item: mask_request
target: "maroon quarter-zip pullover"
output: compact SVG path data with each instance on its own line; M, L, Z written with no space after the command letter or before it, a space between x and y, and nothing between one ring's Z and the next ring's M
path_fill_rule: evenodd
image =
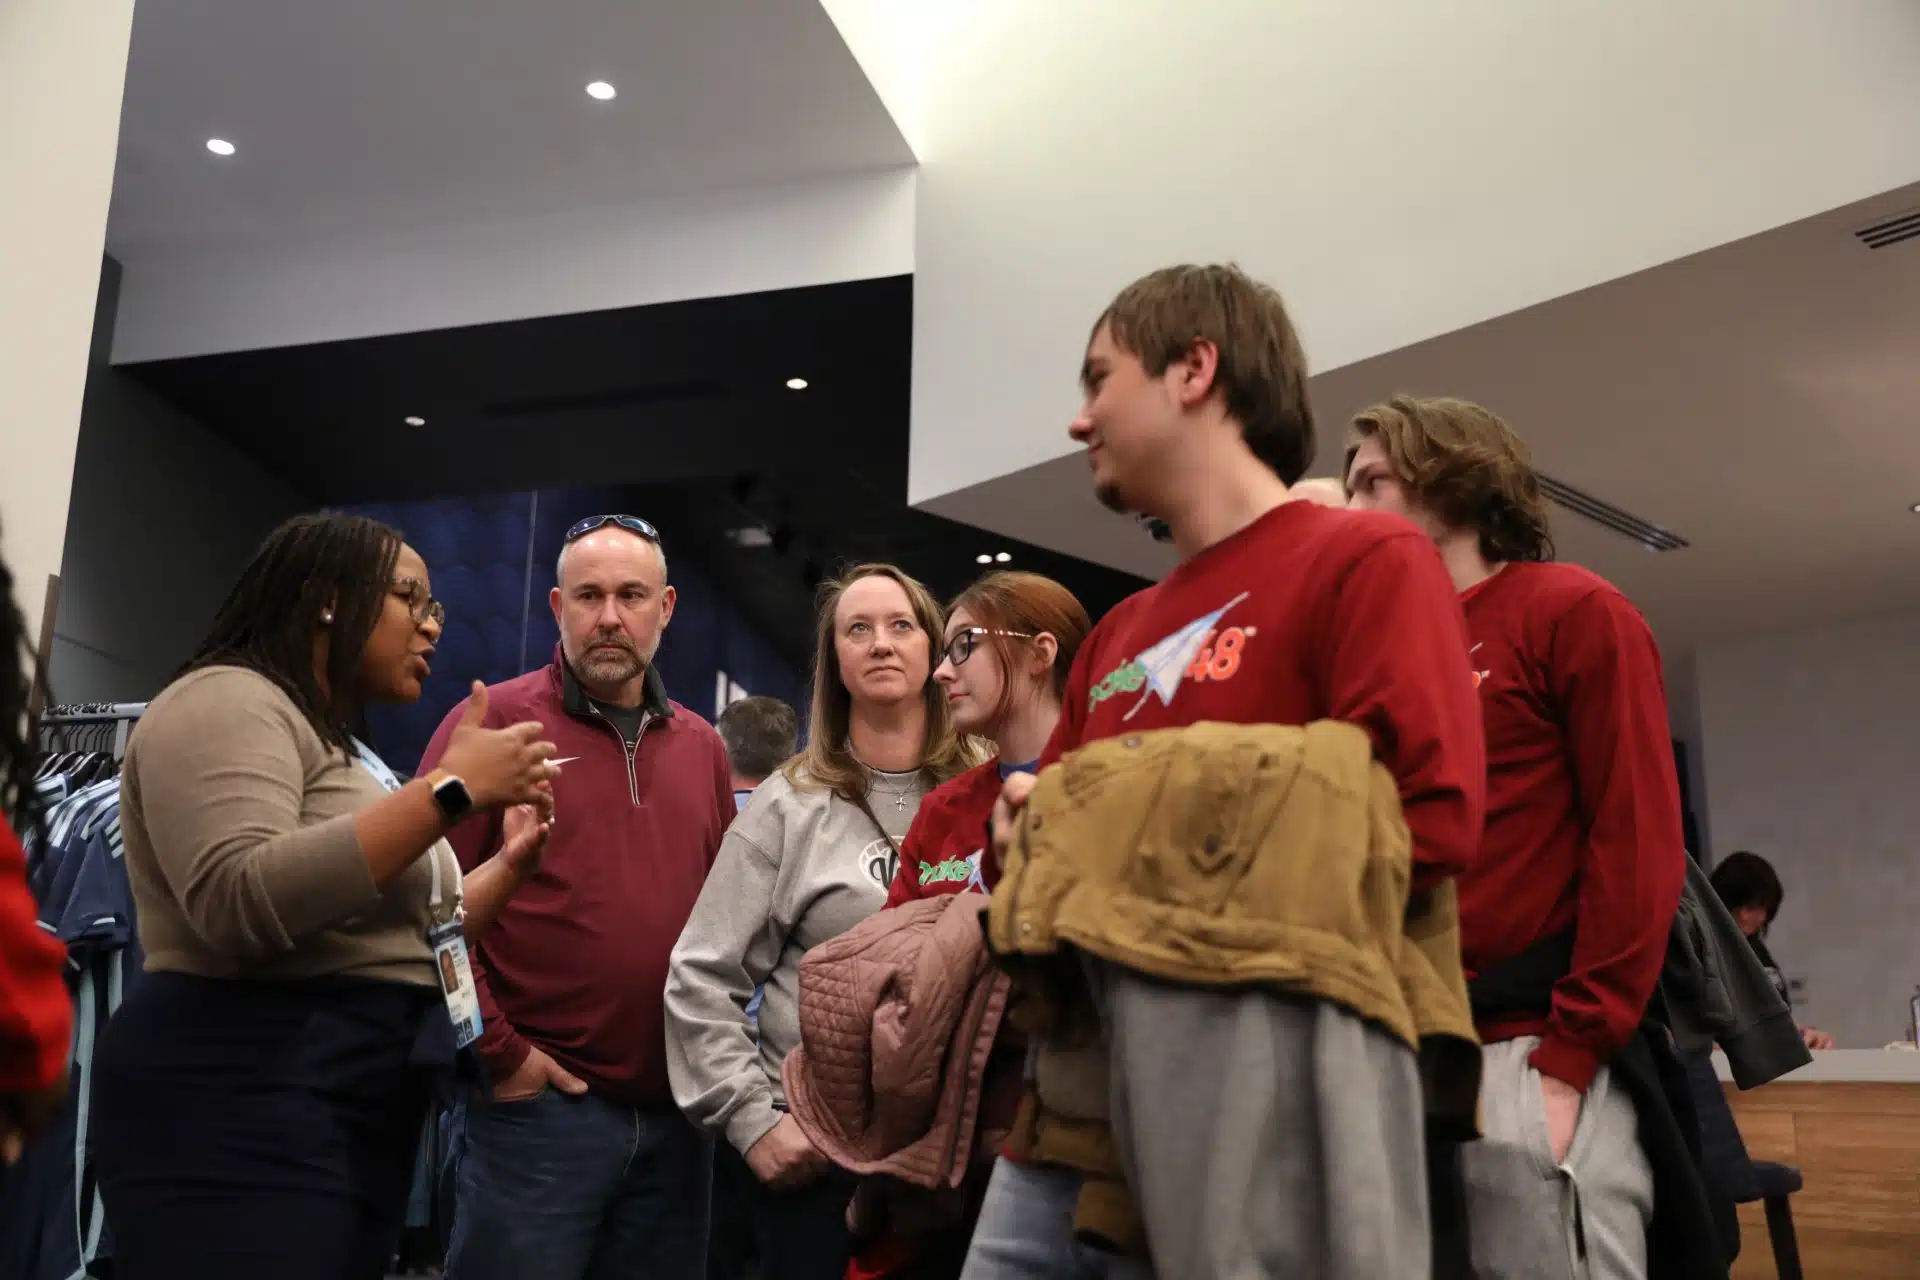
M664 1061L663 994L669 956L691 912L735 809L725 748L711 724L667 697L656 671L647 671L644 726L631 753L611 722L596 714L557 650L552 665L488 689L488 727L538 719L566 762L555 784L555 824L539 871L514 896L471 953L485 1029L477 1048L495 1082L512 1075L535 1045L606 1097L639 1107L672 1106ZM471 870L499 848L502 817L490 812L469 818L449 834L463 868ZM441 723L420 764L422 774L436 767L466 706L464 701Z

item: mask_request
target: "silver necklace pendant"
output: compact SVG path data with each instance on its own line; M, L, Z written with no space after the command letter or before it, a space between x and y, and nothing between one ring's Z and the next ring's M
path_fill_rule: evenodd
M906 794L904 792L896 794L896 811L905 811L907 800Z

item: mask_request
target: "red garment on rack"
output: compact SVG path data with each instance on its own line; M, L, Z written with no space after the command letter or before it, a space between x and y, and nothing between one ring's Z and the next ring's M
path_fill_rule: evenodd
M0 1094L32 1093L53 1086L66 1070L72 1027L72 1005L62 976L67 952L58 940L39 926L37 906L27 884L24 850L12 829L0 818Z

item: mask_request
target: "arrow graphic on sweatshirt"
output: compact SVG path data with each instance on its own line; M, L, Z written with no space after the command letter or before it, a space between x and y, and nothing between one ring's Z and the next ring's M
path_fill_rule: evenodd
M1210 633L1224 614L1251 595L1243 591L1218 609L1195 620L1147 649L1135 659L1147 672L1147 687L1140 699L1122 718L1128 721L1142 708L1153 694L1158 693L1164 705L1170 704L1186 674Z

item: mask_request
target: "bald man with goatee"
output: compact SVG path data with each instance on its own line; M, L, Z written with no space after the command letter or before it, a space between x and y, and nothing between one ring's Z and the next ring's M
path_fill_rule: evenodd
M550 665L489 689L488 724L536 720L558 748L554 827L539 871L506 906L472 960L485 1027L476 1049L492 1085L464 1106L465 1143L456 1169L456 1213L446 1273L450 1280L585 1280L605 1276L653 1276L692 1280L704 1277L712 1161L711 1142L679 1113L667 1081L662 1001L669 958L735 812L726 750L712 725L669 698L653 660L675 608L664 549L653 525L632 515L582 519L565 536L550 601L561 637ZM496 820L475 817L449 834L463 865L470 868L499 843ZM428 749L421 770L433 768L464 710L455 706Z

